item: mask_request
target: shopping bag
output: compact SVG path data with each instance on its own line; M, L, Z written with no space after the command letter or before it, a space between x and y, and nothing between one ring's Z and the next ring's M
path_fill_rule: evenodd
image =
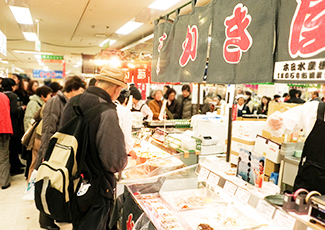
M25 191L25 195L23 197L24 200L34 200L35 183L37 174L37 170L34 169L30 177L30 179L28 183L27 187Z

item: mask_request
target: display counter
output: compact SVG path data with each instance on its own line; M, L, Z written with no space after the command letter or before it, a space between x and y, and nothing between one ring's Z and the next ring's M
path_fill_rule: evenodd
M127 223L132 220L136 229L184 229L188 230L205 229L253 229L272 230L277 229L282 230L302 230L319 229L319 225L314 225L309 222L310 217L307 215L298 215L293 212L286 212L281 207L270 204L264 198L268 195L272 195L278 192L279 188L271 183L265 183L261 189L255 187L250 185L235 176L227 175L227 171L231 169L226 162L222 165L223 160L215 158L215 162L211 159L207 160L209 163L191 166L180 169L164 174L150 178L145 179L137 183L126 185L125 196L132 201L134 207L124 211L123 218L123 222ZM210 164L215 166L219 164L219 169L210 170ZM134 215L132 211L136 206L139 210L138 215Z

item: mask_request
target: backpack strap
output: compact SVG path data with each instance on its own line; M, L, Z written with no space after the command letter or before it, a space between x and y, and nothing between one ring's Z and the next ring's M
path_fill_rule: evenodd
M115 108L115 106L114 104L110 104L106 102L100 102L91 108L87 109L84 113L84 117L87 122L93 119L100 114L110 108Z

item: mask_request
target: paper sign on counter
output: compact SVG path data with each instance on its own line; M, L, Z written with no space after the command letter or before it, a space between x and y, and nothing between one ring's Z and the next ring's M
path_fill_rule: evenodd
M235 193L237 189L237 186L231 182L230 181L226 181L223 189L229 194L229 195L234 196Z
M220 187L218 186L220 178L218 175L217 175L213 173L210 173L208 178L207 183L214 188Z
M209 175L210 171L203 167L201 167L199 173L199 175L198 176L201 181L206 181Z
M248 202L250 198L251 193L248 191L242 188L238 187L237 191L236 192L235 197L239 200L244 203L248 203Z
M284 230L293 230L295 226L296 220L294 217L292 217L280 210L277 210L274 219L274 223L280 227Z
M263 216L269 219L272 219L273 216L276 209L276 208L271 205L267 202L263 200L259 200L259 201L256 208Z

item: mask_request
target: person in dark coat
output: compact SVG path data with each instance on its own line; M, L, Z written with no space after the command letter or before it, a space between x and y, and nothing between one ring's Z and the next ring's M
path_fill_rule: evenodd
M170 113L171 114L168 114L169 119L181 119L181 106L178 100L175 98L177 94L175 90L173 88L169 88L166 93L167 103L167 108Z
M290 99L284 102L289 103L304 104L305 102L305 101L297 97L299 95L299 91L295 89L290 89L289 93Z
M178 97L180 102L182 114L182 119L189 119L194 115L196 114L196 110L197 106L192 104L191 90L190 85L186 84L182 86L182 95L181 95Z
M24 170L20 168L24 166L20 161L18 156L21 151L21 138L23 134L23 133L20 127L20 121L21 117L23 117L25 109L26 109L26 105L23 105L19 106L17 100L18 102L18 96L14 93L13 92L16 88L16 84L14 80L9 78L5 78L2 82L2 85L4 89L4 94L6 94L10 101L10 113L13 130L13 135L10 139L9 146L10 158L11 169L10 167L10 172L12 175L16 174L20 174L24 172Z
M99 159L102 166L100 170L103 172L100 183L99 194L94 202L93 207L79 223L73 225L73 229L80 230L88 230L93 229L102 230L107 229L109 219L110 207L114 200L114 193L116 185L116 180L114 173L119 172L124 169L127 163L127 156L123 134L119 124L118 117L115 104L113 103L118 97L122 88L126 88L128 86L124 83L125 73L119 69L110 67L104 67L96 78L97 79L96 86L91 86L82 95L71 98L63 111L61 123L63 125L67 123L75 114L73 107L76 100L80 100L79 104L82 111L88 110L90 104L93 106L101 102L108 104L110 108L98 115L92 120L89 123L88 133L90 138L89 143L89 151L93 154L87 154L85 160L91 162L94 158Z

